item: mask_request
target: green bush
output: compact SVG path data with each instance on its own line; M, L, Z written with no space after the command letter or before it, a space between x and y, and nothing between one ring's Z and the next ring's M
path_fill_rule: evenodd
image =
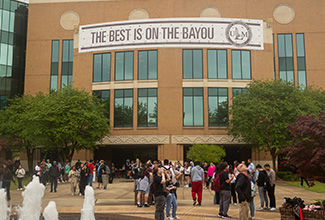
M279 178L286 181L298 181L299 179L299 177L291 172L287 171L281 171L277 172L278 179Z

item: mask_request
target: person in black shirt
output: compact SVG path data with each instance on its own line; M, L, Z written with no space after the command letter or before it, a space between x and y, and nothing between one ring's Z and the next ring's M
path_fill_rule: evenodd
M220 182L221 186L220 197L220 202L219 213L218 217L226 218L230 218L227 213L228 213L230 203L231 195L231 189L230 182L233 178L233 176L229 179L228 169L228 165L227 162L224 162L220 164Z
M79 189L80 191L80 195L79 193L80 197L82 194L84 197L85 188L88 182L89 170L87 166L88 165L82 164L81 163L80 179L80 185L79 183L80 189Z
M2 188L4 188L6 192L7 196L7 200L9 201L11 200L10 193L10 188L11 180L16 185L15 179L14 179L10 169L8 168L6 164L3 164L3 177L2 182L3 180Z
M166 201L166 192L164 188L165 182L166 182L165 175L165 169L161 168L160 168L157 173L157 174L154 178L153 184L154 184L153 188L154 186L155 205L155 220L162 220L163 218L163 214Z
M50 169L49 172L51 183L51 191L49 192L57 192L57 179L59 176L60 172L58 166L57 168L57 164L55 160L53 163L53 164Z
M237 168L240 173L238 174L236 182L235 190L237 191L238 195L238 199L240 204L239 207L239 220L248 220L248 216L251 199L251 185L250 180L247 174L248 169L245 164L239 164Z
M267 174L265 170L264 170L260 164L259 163L256 167L256 168L259 172L258 171L257 183L260 199L261 206L260 210L263 210L264 208L264 202L265 204L265 208L269 207L268 206L268 199L266 195L266 188L267 190L266 184Z

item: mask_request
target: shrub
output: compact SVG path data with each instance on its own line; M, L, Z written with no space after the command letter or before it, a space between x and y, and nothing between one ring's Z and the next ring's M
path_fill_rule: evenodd
M285 171L281 171L277 172L278 179L279 178L286 181L298 181L299 179L299 177L291 172Z

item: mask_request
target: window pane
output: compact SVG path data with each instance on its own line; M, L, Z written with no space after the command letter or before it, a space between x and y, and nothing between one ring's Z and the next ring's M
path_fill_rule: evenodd
M298 34L296 35L297 47L297 56L305 56L304 45L304 34Z
M123 52L119 52L115 54L115 80L124 80L123 74L124 70L124 54Z
M102 72L101 74L102 58L102 54L94 54L93 72L93 82L100 82L102 81L101 76Z
M8 66L12 66L13 58L13 46L12 45L8 45L8 53L7 64Z
M157 79L157 74L158 68L157 70L158 64L157 56L157 52L156 50L154 51L149 51L149 68L148 79Z
M102 75L102 80L105 81L110 81L111 64L111 54L109 53L105 53L104 55L103 53L103 57L102 64L103 62Z
M6 44L1 44L0 59L0 64L6 65L7 61L8 49L8 45Z
M184 115L183 114L184 120L184 126L193 126L193 102L192 97L188 97L186 96L183 101L184 105L183 109Z
M251 79L251 72L250 65L251 67L250 58L250 51L241 51L242 55L242 79Z
M283 81L287 81L286 71L279 71L279 75L280 79L285 80Z
M285 37L286 43L285 41L286 47L286 55L287 57L291 57L293 56L292 41L292 35L290 34L286 34Z
M285 57L285 46L284 39L284 35L280 34L278 36L278 49L279 57Z
M114 113L114 126L117 127L132 127L133 123L133 91L134 90L131 89L127 90L115 90Z
M9 30L10 32L14 32L15 20L15 13L11 12L10 13L10 23Z
M201 96L194 96L194 126L203 126L203 97Z
M228 89L226 88L221 88L217 89L219 90L219 96L223 96L227 97L228 95Z
M207 51L208 57L207 56L208 62L208 78L212 78L215 79L217 78L217 50L209 50Z
M287 71L287 81L294 82L294 72L292 71Z
M191 88L185 88L183 89L184 95L185 96L192 96L193 94L193 89Z
M183 50L183 78L186 79L191 79L193 77L192 68L192 50Z
M157 97L157 89L148 89L148 96L151 97Z
M52 62L59 62L59 42L58 40L54 40L53 42L52 40Z
M293 71L294 70L293 63L293 57L287 57L286 60L286 70L289 71Z
M233 49L232 54L232 75L233 79L241 79L241 66L240 51L234 51Z
M5 31L9 31L9 25L10 15L9 11L5 11L4 9L3 14L2 21L2 25L1 29Z
M63 45L62 60L64 62L68 62L69 60L69 41L67 40L63 40Z
M307 87L306 86L306 71L298 71L298 82L299 86Z
M56 75L52 75L51 78L51 87L50 85L51 88L49 89L54 90L56 91L58 87L58 76Z
M147 119L148 115L147 108L148 103L147 102L147 97L139 97L138 100L138 126L147 126Z
M133 80L133 52L125 52L125 80Z
M227 51L225 50L218 50L218 78L221 79L227 79Z
M148 126L157 126L157 97L149 97L148 100Z
M194 76L193 78L197 79L201 79L203 77L202 72L203 59L202 56L202 50L193 50L193 54L194 70Z
M148 65L147 61L148 57L147 51L139 51L138 55L139 57L138 56L139 74L139 80L143 80L148 79Z
M286 58L284 57L279 57L279 70L282 71L286 71Z

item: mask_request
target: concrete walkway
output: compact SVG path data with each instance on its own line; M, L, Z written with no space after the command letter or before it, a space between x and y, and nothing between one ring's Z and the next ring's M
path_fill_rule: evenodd
M122 179L115 179L113 184L109 184L107 190L96 189L97 183L94 183L96 203L95 208L95 212L99 215L110 216L115 219L116 214L120 217L116 218L117 219L154 219L154 207L146 208L137 208L134 203L133 181ZM216 219L218 213L219 207L213 204L214 191L204 189L202 207L192 205L191 188L180 187L177 192L178 198L178 204L177 215L183 219L189 220L210 219ZM280 219L280 214L277 207L281 207L284 197L299 197L305 200L305 204L309 204L316 199L325 199L325 193L317 193L309 191L303 188L294 187L279 181L276 184L276 189L277 211L273 212L268 211L255 211L255 219ZM77 196L72 196L70 192L70 183L62 183L58 185L58 193L50 193L49 186L46 189L42 204L43 208L47 205L49 201L55 201L58 209L59 213L63 214L74 213L79 213L83 204L83 197ZM22 198L21 191L12 191L12 205L22 205ZM235 219L238 218L239 207L231 204L228 214ZM260 208L260 202L258 194L254 200L256 210Z

